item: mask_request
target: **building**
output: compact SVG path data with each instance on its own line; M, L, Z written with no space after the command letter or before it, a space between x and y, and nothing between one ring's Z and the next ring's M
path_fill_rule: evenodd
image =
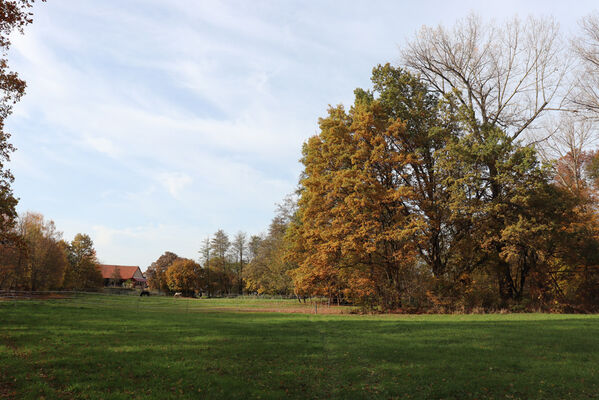
M99 264L97 266L101 273L104 281L104 286L123 286L124 282L131 281L132 286L144 288L147 286L146 280L143 275L139 267L137 266L109 265Z

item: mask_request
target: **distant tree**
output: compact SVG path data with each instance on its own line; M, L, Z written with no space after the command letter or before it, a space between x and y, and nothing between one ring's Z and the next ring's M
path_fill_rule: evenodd
M110 278L110 283L113 285L111 286L116 286L121 284L121 277L120 268L117 266L116 266L113 271Z
M202 242L202 246L199 252L200 254L201 260L203 264L206 275L206 288L207 296L211 297L213 292L211 276L210 270L211 260L210 254L211 250L211 242L209 236ZM214 278L214 274L212 274L212 278Z
M212 280L217 282L218 290L224 293L230 293L233 285L234 277L229 267L229 261L228 257L231 244L228 235L220 228L213 236L211 240L211 254L212 254L210 267L216 270L214 275L219 277L218 281Z
M247 233L239 231L235 236L232 243L232 248L236 258L237 262L238 288L239 294L243 294L243 268L245 260L244 255L246 251L248 243L247 238Z
M90 289L102 287L103 282L101 272L97 269L98 262L95 250L93 246L93 242L87 234L78 233L70 244L66 244L67 256L69 264L65 273L64 287L76 289Z
M33 4L34 0L1 0L0 5L0 127L0 244L19 241L11 234L17 219L16 206L18 201L14 196L11 187L14 178L11 172L6 166L10 159L10 155L15 149L9 141L11 134L5 131L5 120L12 112L12 107L25 93L26 84L24 80L20 79L17 73L10 70L8 64L7 56L11 43L10 36L15 31L23 32L24 27L32 22L30 9Z
M204 272L200 265L192 260L179 258L172 263L169 267L166 274L167 278L167 282L170 290L176 292L181 292L186 295L193 295L195 291L200 289L205 286L205 281Z
M281 204L277 205L276 215L271 222L267 234L262 238L258 236L252 236L249 247L251 256L251 260L247 265L244 271L245 286L248 291L269 294L293 294L293 284L288 272L297 266L293 263L288 261L284 257L287 245L285 235L289 224L294 215L296 206L294 198L288 196Z
M148 267L146 272L148 284L151 289L168 292L169 288L166 276L166 272L168 268L172 263L181 258L174 253L167 251Z
M218 257L224 268L226 264L226 257L231 245L228 235L220 228L213 236L211 240L211 249L214 257Z
M64 276L68 263L64 243L61 239L62 233L57 231L53 221L47 220L40 214L28 212L20 216L17 227L17 231L27 245L27 258L18 266L17 275L21 287L32 290L39 290L56 289L62 287Z
M263 237L259 235L252 235L249 240L248 243L248 261L250 261L255 258L259 250L260 245L263 239Z

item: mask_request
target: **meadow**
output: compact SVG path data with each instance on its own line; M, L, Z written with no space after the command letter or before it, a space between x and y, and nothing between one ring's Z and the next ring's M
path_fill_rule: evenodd
M335 314L313 314L313 305L300 306L294 300L234 299L183 299L105 295L87 295L61 299L0 301L0 399L164 399L195 398L220 399L243 398L277 399L281 398L424 399L569 399L595 398L599 396L599 315L517 314L457 315L352 315L349 308L334 309Z

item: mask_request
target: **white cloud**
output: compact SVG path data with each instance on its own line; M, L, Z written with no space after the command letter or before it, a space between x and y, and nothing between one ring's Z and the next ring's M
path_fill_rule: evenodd
M179 198L182 190L193 182L193 179L188 175L184 173L178 172L165 172L158 175L159 182L163 185L174 198Z
M103 137L93 137L89 136L85 138L85 142L88 144L94 149L99 152L106 154L112 157L117 157L120 152L119 150L110 139Z

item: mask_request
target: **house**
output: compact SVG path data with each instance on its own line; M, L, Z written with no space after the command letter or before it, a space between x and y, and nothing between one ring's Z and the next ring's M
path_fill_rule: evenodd
M104 281L104 286L112 286L110 285L122 286L125 281L131 281L134 286L145 288L147 285L146 281L139 267L137 266L110 265L98 264L97 266L101 273Z

